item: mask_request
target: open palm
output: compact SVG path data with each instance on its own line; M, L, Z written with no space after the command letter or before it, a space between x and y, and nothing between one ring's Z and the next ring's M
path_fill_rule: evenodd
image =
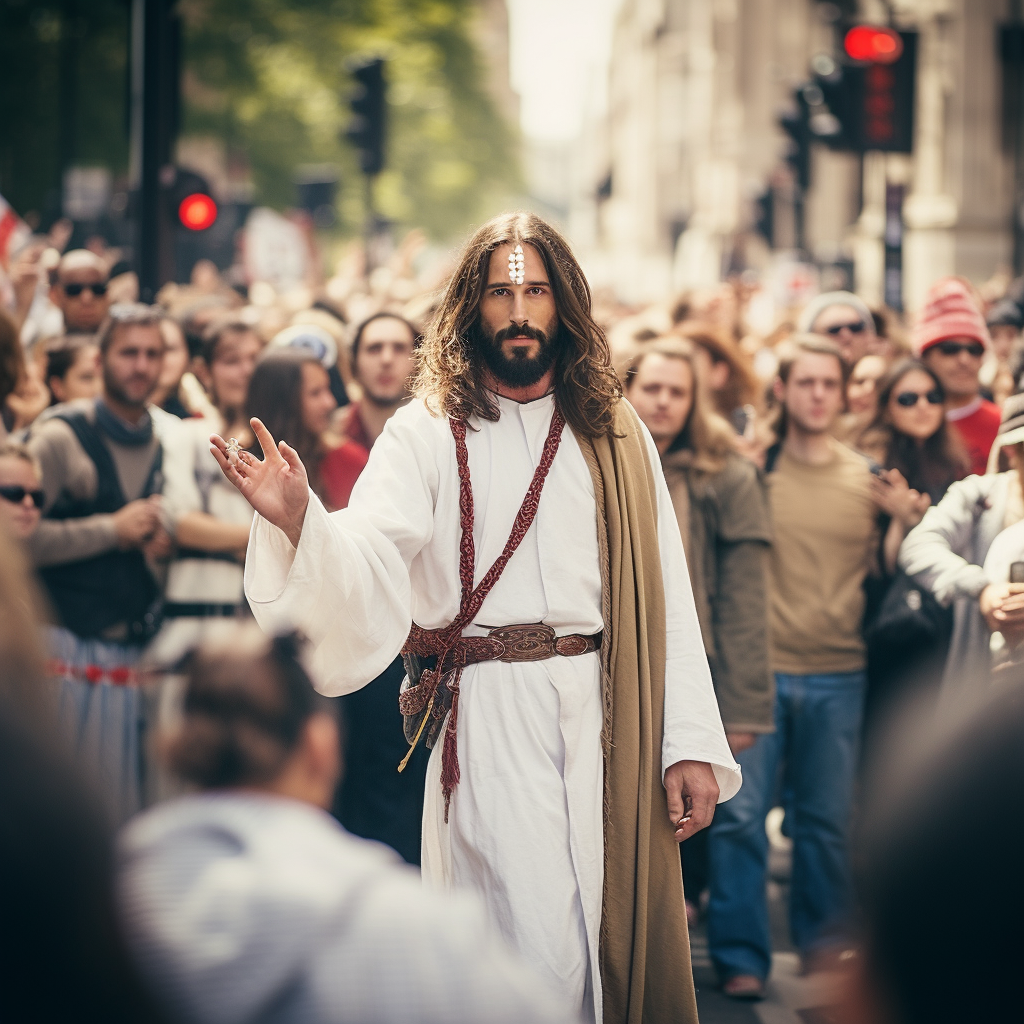
M254 418L249 422L264 454L262 462L244 450L235 454L228 451L228 443L217 434L211 435L211 450L227 478L262 517L285 532L293 544L297 545L308 502L308 477L300 458L293 448L282 440L278 445L261 420Z

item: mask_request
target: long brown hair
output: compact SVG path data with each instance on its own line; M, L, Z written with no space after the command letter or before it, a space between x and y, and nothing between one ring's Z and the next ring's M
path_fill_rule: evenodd
M492 392L485 387L482 362L472 343L473 328L477 324L492 253L503 244L532 245L543 259L553 290L564 346L555 365L555 395L567 423L579 436L596 437L612 432L614 409L622 394L620 383L612 368L605 335L593 318L591 292L582 271L566 240L551 226L532 213L511 213L495 218L480 228L469 242L419 349L415 391L435 414L464 419L472 415L494 422L499 418L499 409Z
M885 467L898 469L912 488L929 493L933 501L937 501L951 483L967 475L970 463L965 447L943 416L935 433L920 445L912 438L897 431L890 420L888 409L891 397L899 384L910 372L921 371L933 381L932 388L945 400L945 392L940 380L930 368L918 359L908 358L891 367L878 383L878 413L861 437L858 447L876 456Z
M735 432L727 421L714 410L706 389L697 372L693 348L689 342L675 336L666 336L642 345L626 366L624 380L627 395L645 358L653 353L685 362L689 367L693 386L693 397L690 412L681 430L669 446L665 454L683 450L692 452L692 468L703 472L716 473L723 468L729 453L735 450Z
M261 357L250 380L246 405L246 418L259 417L277 442L283 440L297 452L306 468L312 489L322 497L320 465L324 451L322 439L308 430L304 424L302 412L303 366L308 363L323 368L319 360L311 351L296 349L271 349Z

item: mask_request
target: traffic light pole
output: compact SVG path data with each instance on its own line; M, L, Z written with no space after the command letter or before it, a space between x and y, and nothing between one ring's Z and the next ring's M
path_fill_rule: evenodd
M173 228L162 200L162 175L168 167L173 173L172 152L177 130L179 83L180 24L172 9L173 0L132 0L132 74L131 181L136 203L134 220L133 263L139 279L140 299L151 303L161 285L174 276Z

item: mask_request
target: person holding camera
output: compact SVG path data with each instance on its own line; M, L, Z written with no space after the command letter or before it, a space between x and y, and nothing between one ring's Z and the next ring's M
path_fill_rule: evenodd
M1000 578L986 570L987 560L995 538L1005 529L1024 519L1024 499L1021 494L1021 470L1024 465L1024 395L1013 395L1005 402L995 446L1005 452L1011 467L1006 471L970 477L952 484L941 501L927 511L922 521L905 539L899 553L899 566L944 606L953 608L953 631L943 675L940 698L944 703L968 700L972 691L989 680L991 669L991 634L1024 626L1024 583L1011 582L1005 569Z

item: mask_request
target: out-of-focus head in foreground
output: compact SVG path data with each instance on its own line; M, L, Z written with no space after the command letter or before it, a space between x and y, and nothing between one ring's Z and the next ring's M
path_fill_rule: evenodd
M355 1024L369 1020L461 1024L485 1020L499 1024L564 1024L573 1016L497 937L476 901L461 894L433 894L383 846L349 836L326 811L338 773L338 738L330 699L317 694L301 662L302 646L295 634L268 639L254 624L227 623L212 634L184 660L185 689L180 717L163 746L171 768L200 791L157 805L131 821L121 835L119 889L123 921L142 972L178 1019L193 1024L292 1024Z
M1019 919L1024 900L1024 824L1020 811L1024 804L1024 676L1019 667L1005 671L991 697L970 715L935 733L901 763L895 760L873 787L875 798L864 829L861 864L866 927L864 1006L858 1019L891 1021L895 1024L967 1024L1020 1019L1019 969L1024 957L1024 932ZM969 888L957 898L958 879L970 878Z
M264 790L329 808L339 773L338 734L332 701L318 694L300 661L301 642L294 633L269 639L253 623L229 627L188 655L185 666L187 679L180 720L164 741L169 767L186 782L204 790L243 788Z

